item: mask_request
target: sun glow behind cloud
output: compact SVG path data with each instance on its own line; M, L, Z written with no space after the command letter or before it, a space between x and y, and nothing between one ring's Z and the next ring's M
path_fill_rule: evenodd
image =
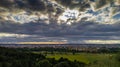
M60 24L60 21L62 21L69 24L69 25L74 21L77 19L78 19L79 15L79 11L78 10L74 10L66 9L64 13L60 16L59 17L58 19Z

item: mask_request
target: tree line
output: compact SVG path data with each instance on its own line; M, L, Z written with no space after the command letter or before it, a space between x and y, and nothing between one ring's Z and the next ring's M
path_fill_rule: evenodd
M46 58L44 55L40 54L36 54L29 51L23 51L19 49L13 48L8 48L0 47L0 67L85 67L86 64L82 62L79 62L75 60L76 61L71 61L67 59L62 57L58 60L57 60L54 58Z

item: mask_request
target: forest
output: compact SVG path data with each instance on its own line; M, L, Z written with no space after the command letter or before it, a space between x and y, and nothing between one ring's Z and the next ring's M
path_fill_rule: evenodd
M105 67L119 67L120 65L119 66L120 60L120 55L119 51L117 52L115 52L115 48L113 52L109 51L109 52L102 49L101 52L96 53L94 52L82 52L74 50L70 50L61 48L57 49L53 48L47 48L49 47L43 48L10 48L0 47L0 67L102 67L100 66ZM119 50L118 48L117 50Z

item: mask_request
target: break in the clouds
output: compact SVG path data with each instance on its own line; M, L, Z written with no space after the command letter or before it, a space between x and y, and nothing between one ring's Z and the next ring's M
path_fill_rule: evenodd
M53 22L49 20L54 20L55 23L56 22L60 24L63 23L70 24L72 23L81 21L81 20L86 18L86 20L91 21L91 20L95 22L97 21L102 22L110 22L110 23L114 22L113 16L114 16L120 13L120 1L118 0L1 0L0 3L0 12L1 18L3 18L5 20L10 20L15 22L24 23L32 21L35 21L40 19L43 22L49 23Z
M19 34L24 34L33 35L31 34L46 36L61 36L72 35L91 36L120 36L119 34L120 28L119 30L120 22L120 0L0 0L0 32L12 33Z

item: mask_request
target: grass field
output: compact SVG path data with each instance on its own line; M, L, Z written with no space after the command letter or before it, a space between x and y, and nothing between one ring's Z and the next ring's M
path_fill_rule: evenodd
M89 65L85 67L120 67L119 63L117 62L115 58L115 54L99 54L85 53L79 53L74 55L72 54L49 54L48 53L47 58L55 58L57 60L61 58L61 57L66 58L72 61L76 60L82 62L86 63L87 64Z

